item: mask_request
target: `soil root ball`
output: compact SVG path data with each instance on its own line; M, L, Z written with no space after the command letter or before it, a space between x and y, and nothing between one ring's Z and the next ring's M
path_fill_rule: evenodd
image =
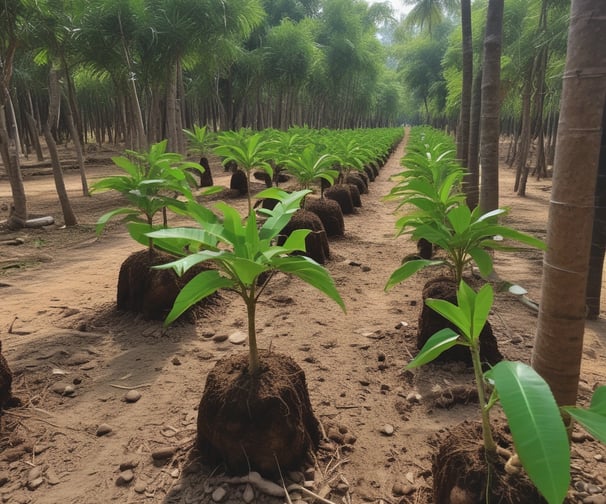
M153 269L151 267L172 262L176 258L162 251L145 249L132 254L122 263L119 274L117 290L117 306L118 310L144 314L144 318L152 320L163 320L171 309L178 294L185 284L197 274L205 270L204 266L196 266L180 277L171 269ZM213 302L217 296L213 295L198 303L188 314L191 319L195 319L202 315L204 307Z
M487 469L482 439L482 428L480 423L466 421L449 430L438 439L438 450L433 459L432 465L433 481L433 502L438 503L465 502L476 504L486 503L486 485ZM491 495L489 501L507 504L545 504L544 500L534 485L522 471L515 475L510 475L505 472L505 459L500 457L495 467L490 491ZM510 436L506 433L504 424L494 425L493 434L498 445L507 449L513 449ZM454 499L455 495L459 497L464 496L464 500Z
M260 351L261 371L256 377L248 374L248 354L231 355L219 361L208 375L204 392L198 409L198 447L203 458L215 463L224 462L230 473L241 474L256 471L266 476L275 476L278 472L278 463L281 471L300 468L305 461L309 451L317 448L320 438L319 424L312 410L304 373L294 360L285 355Z
M314 213L303 209L299 209L294 213L292 218L283 230L280 238L277 244L282 245L286 239L294 230L301 229L309 229L311 231L305 239L306 249L305 255L313 259L320 264L325 264L330 257L329 245L326 232L320 218Z
M348 184L348 185L350 189L351 196L354 207L359 208L363 207L362 206L361 194L359 190L357 185L353 184Z
M356 186L360 194L368 194L369 190L368 189L368 181L363 178L361 173L356 173L354 174L350 174L346 177L345 182L352 185Z
M376 178L375 170L370 166L372 165L366 165L364 168L364 172L368 178L368 179L370 182L374 182Z
M429 298L445 300L453 304L457 304L457 286L454 280L448 277L437 277L427 282L424 287L422 295L423 299L423 306L419 318L418 327L417 346L420 350L430 337L441 329L448 328L458 331L456 327L426 305L425 300ZM493 365L501 361L503 357L499 351L497 341L493 333L491 325L487 322L480 335L480 355L482 362ZM472 365L471 355L468 348L457 344L443 353L434 360L443 362L462 361L468 366Z
M0 416L2 413L3 408L9 404L11 397L12 377L12 373L10 369L6 360L2 354L2 345L0 340Z
M354 214L354 204L352 198L351 190L349 185L341 184L337 184L325 190L324 196L329 199L333 200L337 202L341 208L343 215Z
M212 173L208 159L206 157L202 157L199 164L204 168L204 173L199 173L200 177L200 187L210 187L214 185Z
M233 174L230 180L230 189L238 192L239 195L246 195L248 192L248 181L246 173L244 171L237 169Z
M340 206L336 201L329 199L314 199L307 197L305 204L305 209L317 215L321 220L328 237L344 235L345 227L343 213Z

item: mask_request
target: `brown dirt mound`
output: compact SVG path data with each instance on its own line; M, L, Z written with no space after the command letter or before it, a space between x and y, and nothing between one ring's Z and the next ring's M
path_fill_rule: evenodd
M263 351L260 355L262 371L256 378L248 374L248 354L237 354L218 361L208 376L198 412L198 448L203 456L218 462L223 461L229 470L236 473L246 473L252 469L267 475L273 475L282 470L297 469L303 464L310 449L316 449L320 440L319 424L312 410L304 372L293 359L285 355Z
M343 214L339 205L336 201L324 198L320 199L307 198L305 204L305 209L312 212L318 216L321 220L328 237L337 236L343 236L345 231L344 219Z
M312 231L306 238L305 242L306 246L306 256L310 257L320 264L325 264L330 257L329 244L327 238L327 234L319 217L315 213L302 209L298 209L293 216L282 232L284 239L297 229L308 229ZM278 243L284 243L281 239Z
M324 196L329 199L333 200L337 202L341 208L343 215L354 214L354 204L351 193L350 186L341 184L336 184L329 188L325 191Z

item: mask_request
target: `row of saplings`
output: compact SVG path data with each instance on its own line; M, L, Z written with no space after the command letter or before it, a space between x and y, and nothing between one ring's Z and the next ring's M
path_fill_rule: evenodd
M419 318L418 341L419 353L406 368L414 368L434 360L462 360L472 365L477 391L481 422L464 423L452 429L442 441L432 467L435 503L481 503L490 502L521 503L535 502L562 503L566 497L570 481L570 452L567 433L560 411L546 382L527 364L503 360L487 319L493 304L493 287L487 282L476 292L464 279L465 269L474 264L485 279L492 271L493 265L489 249L512 251L511 241L542 249L546 248L543 242L498 223L498 218L506 212L503 208L482 214L479 208L470 210L460 189L464 172L454 159L454 146L451 138L430 128L415 128L411 132L403 164L406 168L398 177L388 197L413 208L397 221L398 234L407 234L417 241L419 253L405 258L401 266L394 271L386 284L388 289L424 268L448 265L453 275L431 279L423 289L423 307ZM595 391L590 408L586 410L570 406L561 409L578 421L596 438L606 443L606 386ZM507 420L510 437L503 428L494 428L489 414L496 404L500 404ZM434 258L434 248L440 248L439 258ZM513 293L519 292L521 288L515 285L510 288Z
M124 214L131 237L148 246L147 250L126 260L121 269L118 290L118 305L123 307L127 296L132 308L151 316L162 311L166 299L171 299L166 325L184 315L195 316L202 302L224 287L240 294L247 308L249 353L222 358L208 375L198 414L198 446L205 459L224 462L229 471L246 472L252 469L268 475L299 467L320 441L320 430L310 402L303 371L290 357L257 349L255 325L256 302L276 271L299 277L345 308L329 274L320 264L328 255L313 259L305 252L315 246L309 240L328 232L291 225L303 202L323 201L330 191L321 189L319 200L312 197L310 187L320 180L331 184L339 177L345 182L352 171L369 173L364 167L381 166L401 137L401 131L375 129L357 133L353 142L344 138L339 156L324 151L328 144L316 140L329 133L302 130L285 134L283 157L274 149L280 143L249 132L233 133L233 150L215 148L226 164L236 162L249 183L252 172L260 168L274 180L277 166L295 176L303 188L290 194L272 186L256 196L273 204L254 209L248 192L248 214L244 219L232 206L219 202L214 212L198 202L192 191L191 169L202 171L200 166L165 150L166 143L154 144L147 153L134 153L113 160L127 175L102 180L95 189L118 189L129 201L129 206L111 211L99 220L99 230L114 216ZM385 288L390 288L424 268L448 264L453 277L442 277L427 284L419 327L419 353L408 367L416 367L439 357L465 360L473 365L480 404L481 424L464 426L464 436L472 445L480 440L483 449L459 450L447 444L458 436L452 434L441 448L434 467L434 502L541 502L541 494L550 504L564 501L570 479L569 440L558 408L546 383L528 365L503 361L487 323L494 296L490 283L475 291L463 281L465 267L473 262L485 277L493 269L488 249L506 249L503 239L543 248L542 242L496 222L503 209L483 215L467 207L460 189L463 172L453 159L452 139L434 130L416 127L410 134L403 170L388 197L415 209L397 222L399 231L426 245L418 256L407 257L389 279ZM597 438L606 441L606 387L597 388L590 409L565 408ZM154 225L154 215L167 209L191 219L195 225L180 228ZM513 442L491 427L489 411L499 401L508 420ZM361 159L366 144L383 147L374 160ZM196 128L189 137L205 140L206 130ZM139 306L147 291L155 293L144 310ZM270 160L263 155L259 146L273 149ZM431 252L434 246L441 250L437 260ZM521 465L534 484L524 488L528 482ZM346 211L338 198L339 210Z

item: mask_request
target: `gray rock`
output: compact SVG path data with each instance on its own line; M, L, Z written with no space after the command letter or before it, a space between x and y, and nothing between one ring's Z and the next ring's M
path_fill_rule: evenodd
M39 467L34 467L28 471L27 480L29 482L36 480L42 477L42 469Z
M387 436L392 436L394 433L394 429L393 425L389 424L386 424L381 427L381 433Z
M228 339L230 343L234 344L235 345L241 345L245 343L247 339L247 334L241 331L236 331L230 335Z
M157 449L152 452L152 456L153 460L158 461L163 461L173 457L176 452L175 448L170 446L165 446L167 447L162 447Z
M224 499L227 494L227 491L222 487L217 487L212 493L211 497L214 502L220 502Z
M247 484L244 490L242 497L243 501L247 504L249 504L254 500L255 496L254 491L251 485Z
M121 485L128 485L134 478L134 474L132 470L129 469L125 471L122 471L119 475L117 479L116 484Z
M119 468L120 472L125 471L129 469L133 469L137 467L139 464L139 462L134 460L129 460L121 463L120 462Z
M141 397L141 393L137 390L132 389L134 390L130 390L125 394L124 398L125 402L130 403L134 403L138 401Z
M46 474L46 478L49 485L56 485L60 483L60 480L54 469L51 467L47 469Z
M69 365L82 365L88 363L91 359L90 355L88 353L82 352L75 352L71 357L66 360L66 364Z
M105 423L104 423L102 424L101 424L97 427L96 434L98 437L106 435L112 432L112 427Z
M228 338L228 336L224 334L219 334L221 335L216 335L212 338L214 342L219 343L226 341Z
M137 481L134 487L134 491L139 494L143 494L146 490L146 483L141 481Z
M42 477L40 477L33 480L28 481L27 484L27 488L32 491L35 490L43 484L44 480Z

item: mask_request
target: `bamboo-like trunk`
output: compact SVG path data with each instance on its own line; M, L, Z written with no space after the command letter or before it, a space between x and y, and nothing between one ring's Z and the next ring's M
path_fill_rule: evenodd
M544 260L541 299L537 331L532 358L532 366L547 381L559 405L572 405L576 402L583 348L583 340L586 311L586 288L594 209L593 205L601 143L603 114L606 97L606 3L602 0L572 0L567 55L564 75L554 174L547 232L547 249Z

